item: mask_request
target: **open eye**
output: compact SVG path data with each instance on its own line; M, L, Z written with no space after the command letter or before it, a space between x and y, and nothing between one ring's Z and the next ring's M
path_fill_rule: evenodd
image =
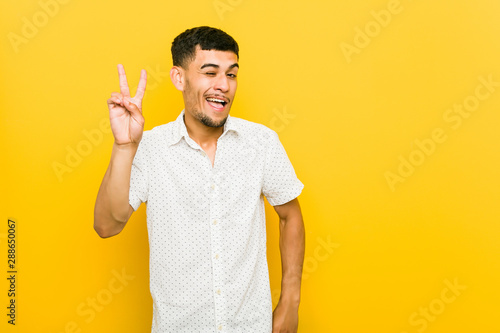
M232 78L236 78L237 77L236 74L229 73L228 76Z

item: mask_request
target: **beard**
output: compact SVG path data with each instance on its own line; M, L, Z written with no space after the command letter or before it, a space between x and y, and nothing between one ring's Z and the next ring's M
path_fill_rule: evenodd
M201 112L195 106L193 112L195 118L203 124L208 127L215 128L219 128L225 125L226 121L227 121L227 117L218 122L216 122L208 116L205 114ZM188 79L186 82L186 88L185 86L186 91L190 91L191 89L191 85Z
M215 128L219 128L225 125L226 121L227 121L227 117L223 119L218 122L216 122L212 119L206 115L202 113L197 110L194 110L194 114L195 118L205 125L205 126Z

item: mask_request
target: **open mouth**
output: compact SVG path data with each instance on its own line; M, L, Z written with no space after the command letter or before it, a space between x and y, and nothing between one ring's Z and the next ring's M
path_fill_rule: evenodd
M225 100L220 98L212 97L207 97L206 100L210 106L217 110L223 110L225 106L226 106L228 102Z

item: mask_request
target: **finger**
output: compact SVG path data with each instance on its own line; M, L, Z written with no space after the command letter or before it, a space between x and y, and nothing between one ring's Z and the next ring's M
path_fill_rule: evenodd
M131 101L129 98L125 97L124 99L124 103L125 107L132 115L133 116L142 114L142 112L138 107L137 105L132 102Z
M142 115L142 111L133 103L127 98L124 98L124 103L126 108L130 113L131 117L139 124L143 126L144 124L144 118Z
M137 98L141 100L142 100L143 97L145 93L147 80L147 74L146 70L142 69L141 72L139 83L137 89L136 94L133 99Z
M121 106L122 104L122 100L120 98L116 97L112 97L107 100L108 107L115 107L117 105Z
M130 96L129 88L125 72L124 68L122 64L118 64L119 81L120 87L120 92L125 96Z
M120 93L114 92L111 95L111 97L113 97L117 98L120 102L120 104L122 104L124 96Z

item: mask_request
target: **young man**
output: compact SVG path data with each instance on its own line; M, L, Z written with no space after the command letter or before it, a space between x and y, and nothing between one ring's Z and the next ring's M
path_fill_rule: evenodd
M147 202L147 221L150 249L150 288L153 301L152 332L196 333L201 332L252 332L259 333L296 332L304 251L304 226L297 197L303 188L275 132L262 125L228 116L237 89L238 45L234 39L221 30L208 27L197 27L186 31L174 39L172 46L173 66L169 74L175 87L182 92L185 107L176 120L143 133L142 99L146 88L146 72L142 70L136 95L131 98L123 66L119 65L120 93L112 93L108 103L112 131L115 139L110 163L100 187L95 206L94 228L101 237L114 236L122 230L132 214L143 202ZM265 213L263 195L274 207L280 219L280 248L282 264L281 296L277 307L272 311L266 251Z

